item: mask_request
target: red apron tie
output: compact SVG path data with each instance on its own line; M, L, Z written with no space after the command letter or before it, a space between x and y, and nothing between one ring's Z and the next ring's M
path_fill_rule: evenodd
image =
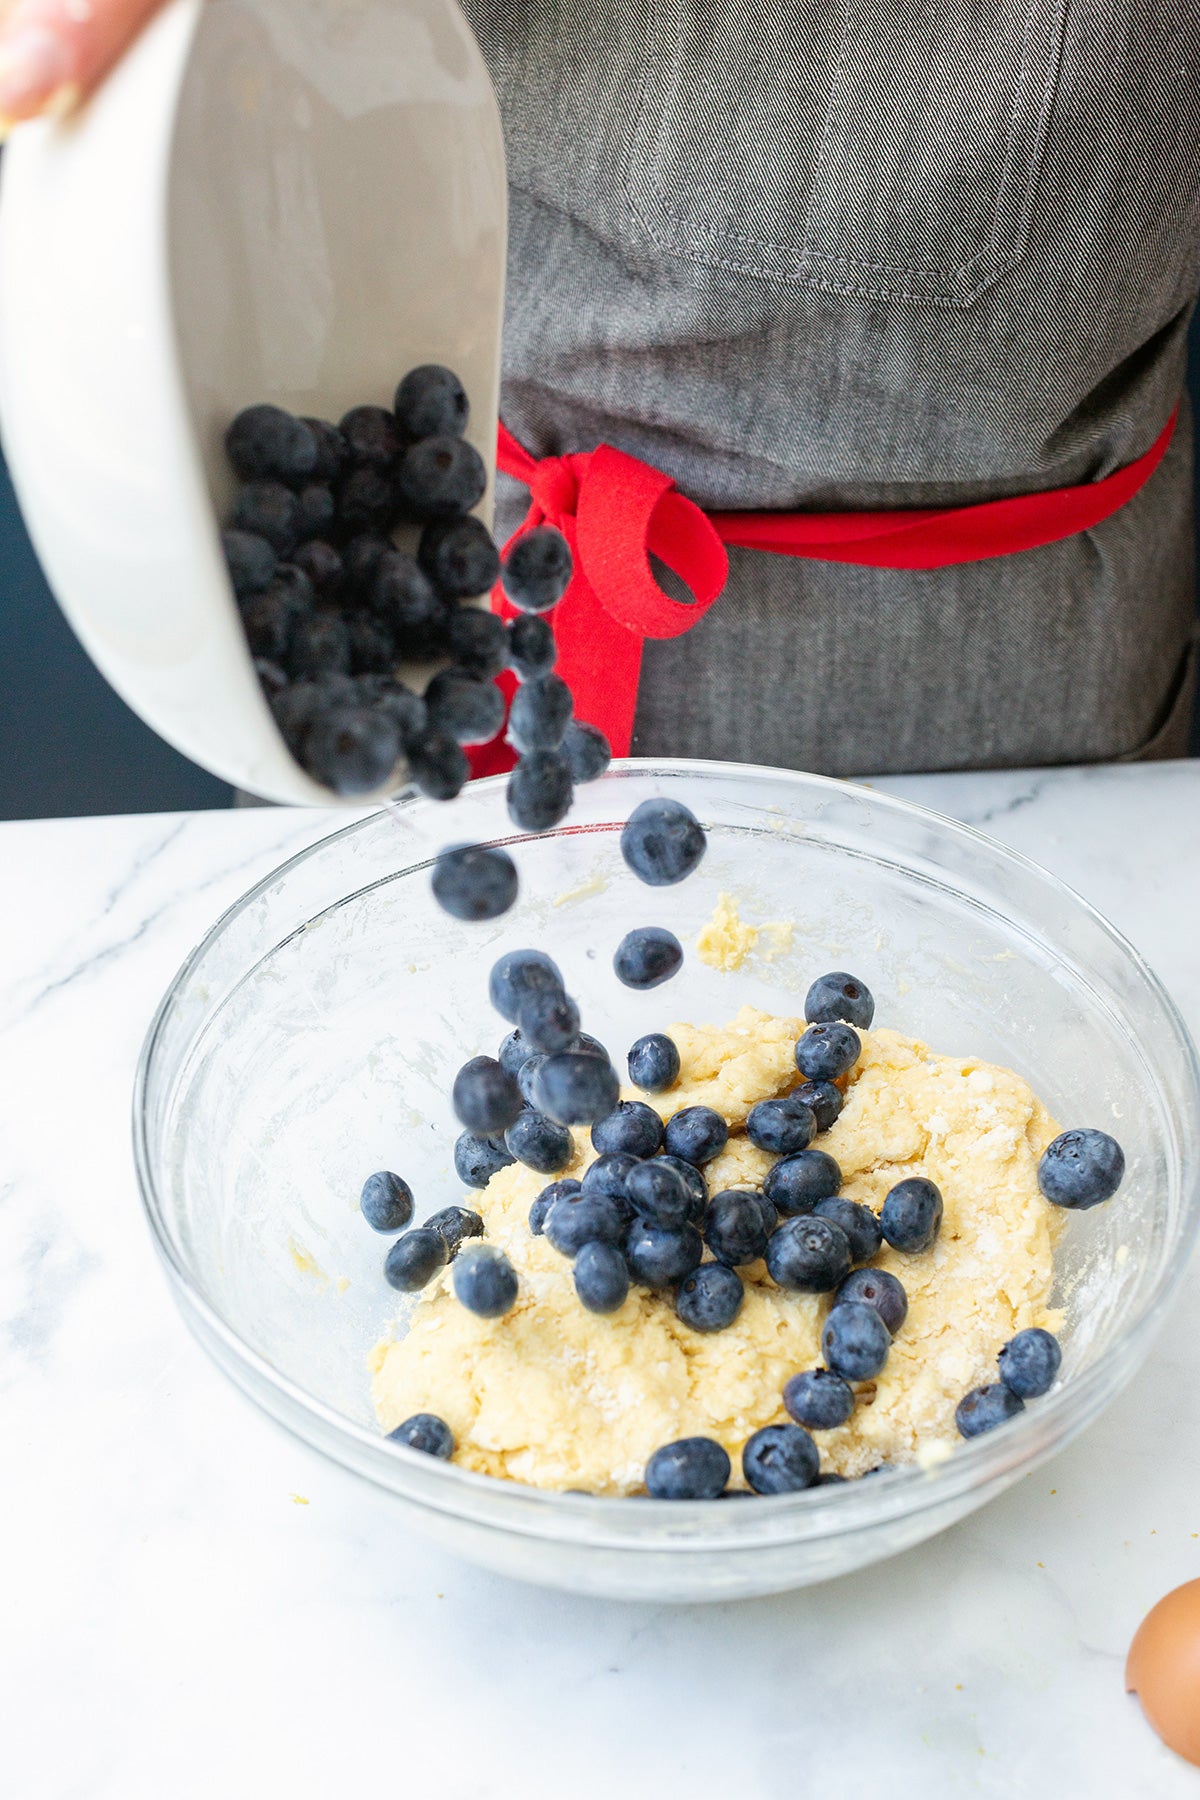
M669 476L605 443L590 452L536 460L500 424L497 466L531 488L531 508L512 540L546 523L567 537L574 563L573 579L553 615L559 671L575 695L577 716L605 732L617 756L629 754L644 638L669 638L689 630L718 598L728 576L727 545L807 558L895 569L930 569L995 557L1045 545L1091 528L1124 506L1144 485L1166 452L1176 424L1177 409L1147 453L1110 476L1093 483L955 508L828 513L706 513L678 492ZM508 769L515 760L502 735L471 753L476 776ZM671 568L696 597L692 606L671 599L653 578L651 554ZM492 609L507 619L516 615L498 583L492 595ZM511 697L516 679L507 674L499 679Z

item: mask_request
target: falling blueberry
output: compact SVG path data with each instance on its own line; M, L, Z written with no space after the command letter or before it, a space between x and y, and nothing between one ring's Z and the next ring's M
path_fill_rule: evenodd
M591 1142L598 1153L622 1152L638 1158L654 1157L662 1146L664 1127L658 1114L643 1102L621 1101L613 1111L594 1123L591 1130Z
M451 738L435 730L429 730L408 746L408 763L410 777L420 792L433 800L444 801L456 798L470 775L470 765L463 749Z
M569 768L561 753L556 749L530 750L523 755L510 776L507 791L507 803L510 816L521 830L532 833L549 831L565 817L571 805L573 784Z
M966 1394L956 1407L955 1420L959 1435L968 1439L981 1435L1000 1426L1024 1411L1024 1400L1001 1382L993 1384L977 1386Z
M574 1048L579 1032L580 1016L577 1004L561 991L538 989L522 998L519 1011L520 1030L536 1052L556 1052Z
M654 1452L646 1465L645 1485L649 1496L662 1500L714 1499L719 1497L726 1487L731 1470L730 1458L721 1445L711 1439L697 1436L664 1445Z
M454 1262L452 1279L455 1293L460 1303L473 1313L486 1318L496 1318L507 1314L516 1303L519 1287L517 1275L506 1255L495 1246L482 1245L465 1248Z
M879 1313L875 1308L860 1302L846 1302L835 1305L826 1318L821 1335L822 1354L828 1368L848 1381L866 1381L877 1375L885 1364L891 1345L891 1336Z
M741 1309L744 1297L743 1282L736 1272L720 1262L703 1263L680 1284L676 1296L676 1313L680 1320L691 1329L700 1333L710 1333L725 1329L733 1323Z
M499 730L504 718L504 697L493 681L480 679L456 669L446 669L434 676L427 685L424 696L431 726L461 744L478 744L490 741Z
M531 614L523 614L510 623L507 630L507 649L509 662L522 680L531 680L547 674L553 669L557 656L557 648L552 628L546 620ZM568 759L574 775L574 767L568 752ZM590 779L586 775L574 779Z
M819 1473L819 1454L810 1433L797 1424L777 1424L762 1428L751 1436L743 1450L742 1464L744 1477L755 1493L767 1495L800 1491L814 1485Z
M1073 1210L1086 1210L1111 1198L1121 1183L1125 1169L1124 1153L1116 1140L1100 1130L1085 1128L1066 1131L1055 1139L1042 1155L1038 1168L1038 1179L1041 1192L1053 1204Z
M535 1110L527 1108L523 1110L505 1132L505 1145L518 1161L540 1173L551 1174L559 1172L570 1162L575 1150L570 1130Z
M874 1015L874 998L865 984L842 970L824 975L814 982L808 992L805 1004L805 1019L810 1023L842 1021L861 1030L870 1029Z
M452 1101L456 1115L468 1130L480 1136L506 1131L522 1111L522 1098L516 1080L506 1074L495 1059L485 1056L477 1056L464 1065L455 1078L452 1093Z
M800 1292L819 1293L833 1291L850 1271L852 1260L849 1243L840 1228L827 1220L811 1216L788 1218L770 1238L766 1254L767 1267L772 1278L780 1287Z
M411 1189L406 1181L389 1171L380 1171L369 1176L363 1185L360 1198L361 1210L366 1221L375 1230L381 1232L400 1232L407 1226L412 1218L414 1203Z
M480 1136L464 1131L456 1141L454 1152L454 1166L459 1179L470 1188L481 1189L501 1168L512 1165L515 1160L508 1151L501 1136Z
M613 966L618 979L626 986L640 990L647 990L658 986L676 974L683 962L683 950L678 938L666 929L652 926L633 929L621 940L614 955Z
M572 561L570 549L561 533L550 527L541 527L519 536L509 549L503 566L501 578L505 593L512 604L522 612L537 614L552 609L563 596L571 579Z
M597 779L605 773L611 761L612 753L609 739L593 725L573 721L567 728L561 747L575 782L585 784Z
M449 1255L445 1240L436 1230L416 1228L397 1239L390 1249L385 1262L385 1277L392 1287L403 1292L415 1292L423 1289L439 1270L446 1265Z
M842 1173L836 1161L825 1152L809 1149L785 1158L773 1166L764 1180L764 1193L783 1216L797 1216L812 1213L818 1201L837 1195L842 1185Z
M573 1275L577 1296L586 1309L596 1314L611 1314L623 1304L629 1292L629 1271L619 1248L607 1242L590 1242L583 1245L576 1256Z
M625 861L633 873L647 885L658 886L673 885L690 875L702 859L707 844L704 830L688 808L675 800L650 799L640 804L627 821L621 833L621 850Z
M522 1003L526 997L536 991L564 992L561 972L549 956L539 950L523 949L506 952L494 965L489 976L489 996L492 1006L513 1025L518 1023Z
M797 1423L811 1430L832 1430L844 1424L852 1414L855 1402L854 1390L843 1377L829 1369L817 1368L796 1374L785 1383L782 1393L784 1408Z
M942 1194L934 1182L921 1177L909 1177L896 1184L887 1194L879 1218L883 1236L892 1247L902 1252L919 1253L929 1248L939 1233L943 1216Z
M573 704L570 690L559 676L551 673L537 679L524 681L512 699L508 722L508 736L513 745L522 753L533 750L556 750L560 748L572 716Z
M448 1460L453 1454L454 1440L448 1424L436 1415L428 1413L418 1413L405 1420L387 1435L390 1440L443 1460Z
M572 1195L578 1195L581 1190L581 1183L573 1178L564 1178L550 1184L538 1194L531 1206L529 1214L529 1225L531 1233L536 1236L543 1235L546 1219L552 1207L558 1199Z
M671 1087L678 1078L681 1066L679 1052L672 1039L664 1033L652 1033L639 1038L628 1051L627 1065L630 1082L644 1091L654 1093L662 1092Z
M490 846L458 845L443 851L434 865L431 883L434 895L442 909L460 920L476 922L498 918L514 904L518 889L517 870L512 858L502 849Z
M1058 1374L1062 1360L1062 1351L1056 1337L1045 1329L1033 1327L1017 1333L1000 1351L998 1361L1001 1382L1012 1392L1024 1400L1041 1397L1050 1390Z
M619 1096L619 1084L615 1073L608 1062L594 1055L576 1052L563 1052L548 1056L537 1072L533 1088L537 1107L564 1125L589 1124L613 1110Z

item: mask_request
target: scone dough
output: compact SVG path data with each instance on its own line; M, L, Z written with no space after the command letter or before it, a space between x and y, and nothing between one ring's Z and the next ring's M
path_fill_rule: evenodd
M639 1490L646 1460L664 1442L702 1433L722 1442L741 1486L741 1449L755 1429L786 1418L779 1395L789 1375L820 1364L819 1337L830 1299L778 1290L760 1262L745 1270L746 1302L732 1327L711 1335L694 1334L677 1319L667 1295L634 1287L618 1312L603 1317L585 1311L574 1292L571 1262L528 1230L528 1209L548 1178L514 1164L469 1199L484 1215L488 1238L507 1252L520 1276L516 1309L500 1321L481 1320L457 1303L446 1271L410 1307L408 1334L376 1344L370 1358L374 1407L384 1431L420 1410L441 1415L453 1431L459 1465L541 1487L623 1495ZM939 1184L946 1205L942 1231L932 1250L913 1257L885 1248L875 1265L892 1270L906 1287L910 1310L880 1377L860 1387L858 1405L846 1426L816 1434L824 1468L852 1477L882 1463L924 1460L955 1444L954 1407L970 1386L995 1378L996 1353L1017 1330L1059 1323L1049 1308L1053 1240L1062 1217L1039 1194L1037 1160L1059 1129L1020 1076L974 1059L935 1055L922 1043L882 1028L865 1033L839 1121L816 1142L840 1163L846 1196L879 1209L889 1188L903 1176L924 1175ZM739 1134L752 1104L798 1085L792 1047L805 1025L745 1007L728 1027L674 1025L682 1070L675 1088L650 1100L665 1118L689 1104L713 1105L732 1127L728 1147L706 1170L710 1190L760 1186L774 1159ZM594 1158L585 1133L576 1133L575 1176Z

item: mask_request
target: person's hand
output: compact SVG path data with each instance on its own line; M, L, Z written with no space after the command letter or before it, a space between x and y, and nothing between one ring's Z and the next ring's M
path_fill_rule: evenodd
M16 123L39 115L66 116L97 86L164 0L0 0L0 138Z

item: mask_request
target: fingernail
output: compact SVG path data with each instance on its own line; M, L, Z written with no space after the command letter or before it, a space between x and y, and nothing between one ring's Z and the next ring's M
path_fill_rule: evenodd
M71 72L68 53L61 40L48 31L29 26L0 39L0 115L15 120L30 116L41 109L46 101L70 85Z
M69 82L58 87L46 100L41 108L43 116L55 119L65 119L77 109L82 99L82 88L77 82Z

